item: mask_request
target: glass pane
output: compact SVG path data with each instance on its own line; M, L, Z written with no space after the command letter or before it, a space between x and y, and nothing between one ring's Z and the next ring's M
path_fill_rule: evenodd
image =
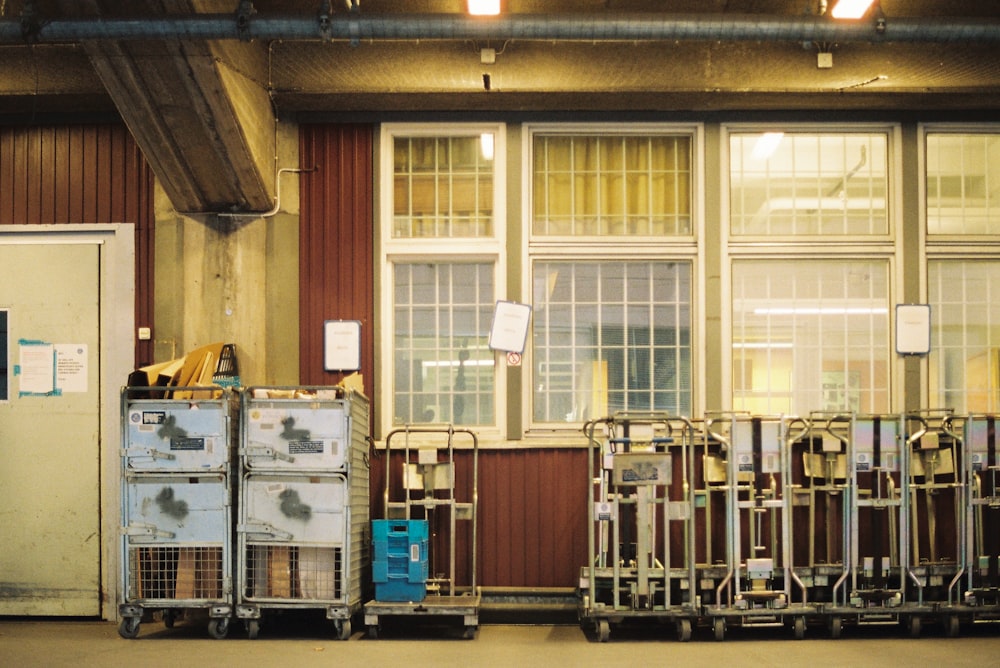
M675 236L691 234L691 138L687 136L554 135L536 134L533 138L533 211L532 230L536 236Z
M621 262L580 261L537 261L533 264L532 405L534 421L542 423L580 422L621 410L661 410L688 415L691 409L690 334L691 264L680 262L635 261Z
M817 410L877 412L889 411L890 363L888 264L884 261L804 261L746 260L733 263L733 407L759 414L806 414Z
M487 344L494 303L493 264L415 263L394 265L394 351L393 424L450 423L457 425L495 425L495 382L494 355Z
M1000 408L1000 261L941 260L928 262L928 291L931 308L931 351L929 355L929 388L932 405L953 408L960 413L995 412Z
M929 234L965 234L974 235L995 234L1000 232L1000 134L957 135L932 133L927 135L927 224Z
M445 238L486 237L493 235L493 156L480 136L463 137L394 137L393 193L393 238Z
M884 235L888 233L887 199L888 186L887 161L887 137L883 134L855 134L821 135L773 133L734 133L730 138L730 159L731 229L734 235L830 235Z

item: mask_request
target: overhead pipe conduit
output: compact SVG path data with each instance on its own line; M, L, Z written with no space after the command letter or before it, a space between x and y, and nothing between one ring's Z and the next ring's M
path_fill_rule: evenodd
M638 41L736 41L841 42L905 42L989 44L1000 42L1000 19L927 17L923 18L902 17L868 22L840 22L824 16L783 17L755 15L627 14L583 16L526 14L487 18L453 14L430 15L422 14L363 15L352 12L340 15L291 16L251 14L197 14L150 17L97 17L47 18L36 15L0 20L0 44L47 43L70 43L97 40L135 40L166 39L295 41L316 40L429 40Z

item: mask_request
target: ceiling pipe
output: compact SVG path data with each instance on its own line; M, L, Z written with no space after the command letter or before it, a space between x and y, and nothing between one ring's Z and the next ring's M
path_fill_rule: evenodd
M875 22L842 22L819 16L803 17L723 14L624 14L584 16L525 14L485 18L454 14L401 14L365 15L353 12L340 15L306 16L203 14L134 18L116 17L0 19L0 44L47 43L68 43L100 40L196 39L217 40L352 40L478 40L591 41L728 41L851 42L908 42L988 44L1000 42L1000 19L931 17L919 18L908 17L890 18L880 25Z

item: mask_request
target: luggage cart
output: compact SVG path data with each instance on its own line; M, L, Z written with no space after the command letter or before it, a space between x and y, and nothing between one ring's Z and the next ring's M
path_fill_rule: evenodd
M252 387L245 390L241 407L240 484L238 496L236 617L243 621L250 639L257 638L266 615L321 609L334 624L337 639L346 640L352 635L352 617L362 609L364 575L368 562L369 477L368 458L369 401L364 395L338 387L305 386L301 387Z
M959 635L960 621L994 621L1000 619L1000 459L997 454L997 428L1000 417L992 414L972 414L966 418L964 426L964 446L963 467L965 488L968 501L963 519L964 537L961 563L963 567L961 578L949 588L949 604L961 596L961 605L951 608L945 619L946 631L949 636Z
M399 428L388 433L385 440L385 485L383 496L386 520L426 520L429 531L429 553L424 564L429 574L417 600L371 600L364 605L364 616L369 638L379 638L382 620L386 616L425 620L460 617L463 625L463 638L473 639L478 631L481 596L477 583L478 453L478 438L472 430L447 425ZM465 566L458 563L459 547L469 555ZM460 546L458 542L460 522L463 526L466 542ZM457 446L456 437L467 442L461 451ZM448 563L442 564L439 558L443 553ZM459 584L460 577L467 584Z
M957 619L950 607L959 602L955 585L961 580L962 557L961 551L964 546L965 493L962 470L962 442L961 429L955 425L956 418L950 409L927 409L908 413L906 417L908 454L909 458L907 490L910 507L911 544L910 557L906 565L909 594L905 603L909 613L909 630L912 637L919 636L923 618L941 621L951 633L957 633Z
M788 425L791 420L778 416L748 416L740 414L720 414L706 420L710 437L723 443L727 469L727 573L716 588L715 603L704 608L705 617L710 618L715 639L722 641L729 626L783 625L790 622L797 640L804 637L808 618L817 611L808 604L804 583L798 580L791 567L791 530Z
M679 641L688 641L699 615L695 565L695 532L693 520L694 478L694 425L686 418L658 412L623 412L587 423L584 428L589 444L589 474L593 483L587 503L589 563L581 569L579 614L581 623L592 624L599 642L607 642L612 626L626 619L673 620Z
M830 636L837 639L841 636L842 619L839 614L823 614L836 603L835 591L846 579L849 569L848 551L850 522L848 478L847 470L852 420L852 415L816 411L809 414L808 420L792 420L789 424L791 495L792 572L797 580L803 583L808 601L825 620Z
M119 634L124 638L136 638L145 613L159 611L168 629L184 613L197 610L208 611L208 633L215 638L224 638L228 633L232 611L232 496L231 471L233 394L230 390L198 388L170 388L191 393L184 399L163 398L164 388L124 387L121 392L121 512Z

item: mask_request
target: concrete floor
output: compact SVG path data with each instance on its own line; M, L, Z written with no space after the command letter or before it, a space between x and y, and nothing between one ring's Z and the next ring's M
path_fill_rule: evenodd
M260 628L260 637L250 641L238 624L223 641L209 638L203 622L179 622L171 630L156 622L144 623L136 640L120 639L115 623L94 621L64 621L0 618L0 666L134 666L138 667L219 666L376 666L380 665L478 668L500 666L559 668L624 665L737 666L880 667L919 665L940 667L965 666L1000 666L1000 624L982 624L963 630L960 638L946 638L940 629L928 625L919 639L908 639L899 627L844 628L843 637L837 640L824 639L821 628L809 628L803 641L792 640L789 628L733 629L722 642L715 642L709 629L696 629L691 642L677 642L671 626L613 627L609 643L597 643L577 625L539 625L483 624L474 640L462 640L459 627L405 624L406 618L386 620L378 640L369 639L360 629L347 641L332 640L332 628L325 622L280 619Z

